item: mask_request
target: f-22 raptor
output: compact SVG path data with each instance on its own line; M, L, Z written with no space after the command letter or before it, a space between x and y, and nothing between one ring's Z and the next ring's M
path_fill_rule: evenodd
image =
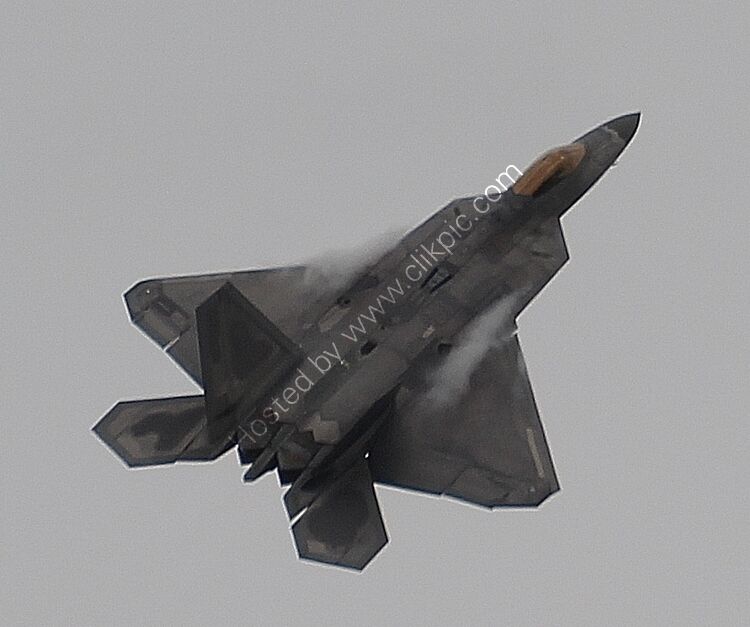
M249 482L275 469L282 486L289 486L283 498L300 558L362 570L388 541L374 489L375 483L452 497L485 507L538 506L559 487L516 333L516 317L569 259L559 219L606 172L635 134L641 114L633 113L607 122L570 143L543 154L504 191L489 186L482 195L455 200L421 223L344 285L317 280L310 267L298 266L147 280L134 285L124 296L132 321L161 347L204 390L202 395L119 402L93 427L97 435L130 467L215 459L235 446Z

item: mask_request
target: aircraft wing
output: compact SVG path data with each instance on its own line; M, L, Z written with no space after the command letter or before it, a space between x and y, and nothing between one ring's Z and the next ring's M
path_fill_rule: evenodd
M427 390L414 390L380 431L370 449L369 462L374 480L380 483L454 497L487 507L537 505L558 489L554 468L534 399L517 336L513 335L489 351L470 376L468 388L448 406L438 407L421 397Z
M394 415L382 428L371 446L369 460L375 482L440 494L444 494L489 507L515 505L536 505L559 488L517 336L513 333L488 350L479 364L474 364L466 389L447 407L426 401L432 384L425 381L401 397ZM507 287L510 298L501 327L514 330L516 317L569 259L559 219L554 218L543 223L518 243L506 257L498 277Z
M306 327L313 323L324 313L339 290L338 286L330 284L304 266L295 266L204 275L151 279L136 284L124 296L132 322L155 342L200 385L203 386L195 310L212 294L226 283L230 283L267 318L292 340L297 341Z

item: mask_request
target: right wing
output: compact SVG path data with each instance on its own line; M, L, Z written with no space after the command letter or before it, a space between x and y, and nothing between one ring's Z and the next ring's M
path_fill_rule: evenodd
M454 391L452 406L441 407L425 400L435 389L425 380L399 399L395 414L386 422L371 446L369 460L375 481L437 494L444 494L485 506L537 505L559 488L517 336L513 333L487 350L480 363L473 365L467 389ZM497 279L507 285L509 306L504 311L505 320L495 320L501 329L514 329L517 316L569 259L559 219L554 218L544 222L515 246L505 257Z
M559 488L517 337L513 335L490 350L471 374L468 389L448 407L436 407L423 399L428 390L413 390L410 396L401 401L402 405L383 427L371 445L369 463L375 482L451 496L487 507L537 505Z

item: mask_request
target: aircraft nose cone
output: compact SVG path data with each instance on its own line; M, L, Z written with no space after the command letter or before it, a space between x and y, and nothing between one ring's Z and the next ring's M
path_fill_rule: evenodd
M640 112L636 112L616 118L605 125L608 128L616 132L621 139L627 144L631 139L635 133L639 124L640 118Z

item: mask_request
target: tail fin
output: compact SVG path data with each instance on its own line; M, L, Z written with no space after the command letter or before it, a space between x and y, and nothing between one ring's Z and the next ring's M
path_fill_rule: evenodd
M242 295L231 283L227 282L201 305L196 310L201 368L206 402L206 411L210 422L227 418L234 413L238 403L242 401L244 407L252 407L273 384L299 362L301 355L299 347L295 344Z
M204 396L189 396L117 403L94 427L95 433L131 467L171 463L180 460L207 461L216 458L233 445L238 425L245 416L240 412L252 409L264 392L298 362L301 356L300 349L257 309L230 283L226 283L196 309L201 371L203 376Z

